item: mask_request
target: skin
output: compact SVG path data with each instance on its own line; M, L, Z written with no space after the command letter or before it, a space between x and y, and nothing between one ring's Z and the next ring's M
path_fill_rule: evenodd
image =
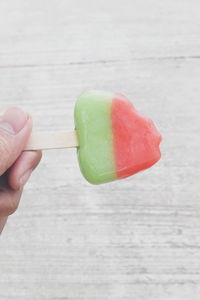
M41 159L42 155L40 151L28 151L22 152L28 140L32 130L32 119L30 115L24 112L19 108L14 108L10 108L10 115L15 123L14 128L17 133L8 130L4 128L5 126L4 116L7 110L0 110L0 233L1 233L7 221L9 215L13 214L18 207L23 190L24 186L27 182L32 172L37 166Z

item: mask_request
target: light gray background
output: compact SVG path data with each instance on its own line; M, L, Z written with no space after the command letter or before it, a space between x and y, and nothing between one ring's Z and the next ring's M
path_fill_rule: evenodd
M89 185L80 174L75 149L45 152L43 161L26 188L18 212L11 217L0 240L0 300L7 300L66 300L70 299L93 300L171 300L200 299L200 190L199 186L200 172L199 147L200 79L200 0L122 0L93 1L85 0L0 0L0 105L20 105L32 113L36 130L48 130L73 129L73 108L77 97L84 89L99 88L123 93L131 98L137 108L156 122L164 138L162 145L163 158L156 166L131 178L122 181L100 186Z

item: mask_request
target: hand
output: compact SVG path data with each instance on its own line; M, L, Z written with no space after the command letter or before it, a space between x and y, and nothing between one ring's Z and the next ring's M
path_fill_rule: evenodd
M28 180L32 172L39 163L42 155L40 151L23 151L30 135L32 130L32 120L29 114L28 114L19 108L14 107L9 109L0 110L0 233L1 233L9 215L13 214L16 210L18 206L24 186Z

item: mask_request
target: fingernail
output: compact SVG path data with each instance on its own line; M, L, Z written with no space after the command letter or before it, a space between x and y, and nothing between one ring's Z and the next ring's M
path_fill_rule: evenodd
M33 169L31 169L27 171L21 176L20 181L20 186L24 186L27 182L31 175L33 171Z
M24 111L21 109L17 107L13 107L11 108L10 108L1 112L0 113L0 129L1 129L11 134L16 134L20 132L24 127L28 119L28 114Z

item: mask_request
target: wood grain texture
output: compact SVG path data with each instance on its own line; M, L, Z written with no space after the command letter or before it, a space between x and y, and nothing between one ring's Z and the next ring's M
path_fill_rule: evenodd
M164 138L162 145L163 158L156 166L131 178L101 186L90 186L80 175L75 150L56 150L44 153L44 158L26 188L18 212L10 218L0 241L0 300L7 300L69 300L184 300L189 299L200 300L200 178L199 139L200 121L199 117L200 101L200 21L199 14L200 4L198 0L170 0L166 1L152 0L95 1L83 0L0 0L0 105L20 105L32 113L36 130L72 130L74 125L73 116L74 103L81 91L90 88L101 88L123 93L131 98L137 108L156 122Z
M29 151L40 150L60 149L71 148L75 148L79 146L79 144L77 134L75 130L71 130L73 131L45 131L35 132L33 131L24 149Z

